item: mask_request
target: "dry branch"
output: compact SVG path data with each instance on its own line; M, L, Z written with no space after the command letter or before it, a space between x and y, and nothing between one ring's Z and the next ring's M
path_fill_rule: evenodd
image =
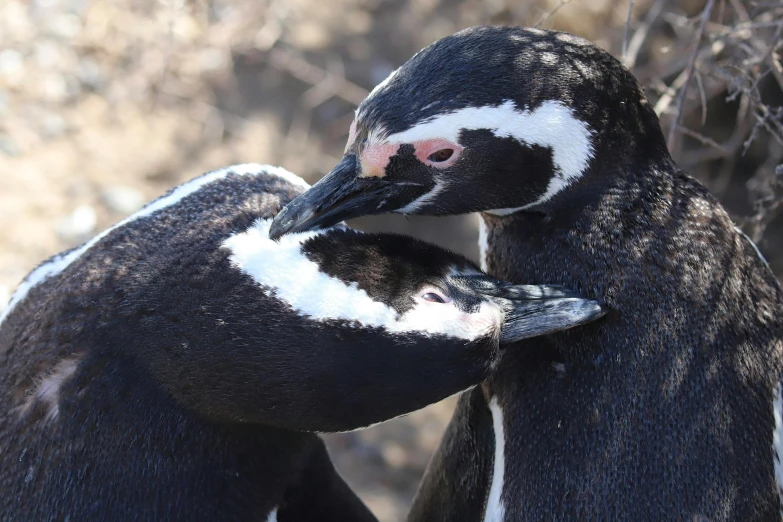
M699 53L699 46L703 37L706 25L712 11L714 4L714 0L708 0L700 18L700 25L695 40L694 49L691 55L686 71L683 85L680 90L674 115L673 120L667 140L668 145L670 149L673 147L676 131L681 114L684 100L687 93L690 81L695 67L696 59Z

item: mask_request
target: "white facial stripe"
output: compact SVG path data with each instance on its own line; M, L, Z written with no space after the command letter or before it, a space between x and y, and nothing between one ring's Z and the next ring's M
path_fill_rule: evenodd
M503 422L503 414L498 402L497 397L493 396L489 404L489 408L492 415L493 425L493 429L495 437L495 447L492 480L485 511L484 522L503 522L504 516L504 506L501 498L503 489L505 465L504 458L505 440Z
M431 201L439 195L441 191L445 188L446 184L441 178L435 178L435 186L428 192L395 211L397 213L413 213L417 210Z
M493 304L483 303L478 313L469 314L462 312L452 303L444 304L421 301L399 318L395 309L373 299L355 283L347 284L320 271L318 264L310 260L302 253L301 246L305 241L330 230L315 231L285 235L276 242L267 238L271 220L267 219L258 221L246 231L230 237L222 245L230 251L231 264L253 278L267 293L286 303L298 313L317 321L330 320L356 321L365 327L379 327L391 332L413 332L445 335L466 340L473 340L499 329L502 319L500 309Z
M557 101L546 101L533 111L518 111L513 102L509 100L498 106L468 107L430 119L405 131L382 138L381 132L371 135L385 143L401 144L440 138L457 143L461 130L489 129L496 137L512 137L523 143L551 148L555 172L544 194L536 201L524 207L491 211L502 216L546 201L582 175L594 153L590 131L586 123L576 118L568 107Z
M152 201L136 213L128 217L102 232L81 246L65 254L58 255L47 263L40 266L30 273L20 284L14 293L8 305L0 315L0 326L18 303L24 299L30 290L50 277L63 271L98 242L113 231L134 221L151 215L158 211L171 206L205 186L215 181L225 178L230 172L241 176L267 174L275 175L305 189L309 188L309 184L297 176L281 168L268 165L252 164L240 164L211 172L179 186L172 193Z
M497 331L502 321L501 310L496 306L488 302L482 302L478 312L469 313L459 310L453 302L445 304L421 301L401 317L399 322L404 324L405 331L421 331L435 333L444 333L450 336L468 340L489 336L493 331Z
M274 508L270 513L267 518L267 522L277 522L277 516L278 508Z
M783 459L783 399L781 396L781 383L778 383L774 390L773 401L773 412L775 424L773 435L773 443L772 445L776 483L781 503L781 515L783 515L783 464L780 459Z

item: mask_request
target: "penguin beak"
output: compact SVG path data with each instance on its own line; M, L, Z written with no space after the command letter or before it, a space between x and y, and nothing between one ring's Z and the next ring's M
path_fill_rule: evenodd
M330 227L344 220L370 214L379 214L395 210L428 191L430 187L412 183L396 183L387 181L381 176L361 177L356 155L351 153L344 156L343 160L327 175L305 192L286 205L274 219L270 227L269 238L275 241L285 234Z
M492 294L491 299L501 306L504 311L504 322L501 332L500 343L512 343L527 338L556 332L594 321L607 313L597 301L585 299L558 286L538 285L505 285L497 288Z

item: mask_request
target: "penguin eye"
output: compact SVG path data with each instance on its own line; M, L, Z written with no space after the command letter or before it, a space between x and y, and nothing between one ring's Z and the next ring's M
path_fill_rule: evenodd
M415 154L417 159L426 165L436 168L441 169L447 168L455 164L459 157L463 147L446 139L440 138L431 138L418 141L412 143L415 149Z
M450 159L454 153L454 149L445 148L447 149L441 149L429 155L428 158L431 161L435 163L441 163L446 161Z
M421 298L426 301L437 303L445 304L447 299L433 292L429 292L422 295Z

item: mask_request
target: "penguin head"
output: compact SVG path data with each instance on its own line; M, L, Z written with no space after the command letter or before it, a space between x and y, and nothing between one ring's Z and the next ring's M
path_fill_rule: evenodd
M392 212L433 215L459 214L480 211L504 215L518 211L554 212L557 205L572 205L575 191L626 165L649 158L669 157L659 123L635 78L611 55L583 39L564 33L513 27L476 27L448 36L423 49L378 86L358 108L342 161L334 170L280 213L272 229L272 236L331 224L354 216Z
M306 321L339 321L352 327L394 335L448 339L459 342L480 342L494 346L564 329L594 320L603 314L599 303L584 299L557 286L512 285L484 274L472 263L460 255L410 237L393 234L366 234L340 226L321 231L287 235L276 241L268 239L271 220L266 219L227 240L224 245L230 252L231 264L253 278L265 291L292 309Z

